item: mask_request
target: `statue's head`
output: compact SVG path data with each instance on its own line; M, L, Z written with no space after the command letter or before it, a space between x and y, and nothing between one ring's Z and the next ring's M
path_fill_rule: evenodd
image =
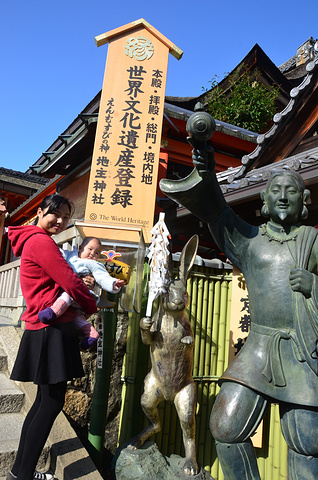
M268 217L275 222L284 225L295 225L308 216L308 211L306 206L306 202L310 195L309 190L305 189L304 181L298 173L287 170L276 170L272 172L265 189L261 193L261 197L263 201L263 206L261 212L263 216Z

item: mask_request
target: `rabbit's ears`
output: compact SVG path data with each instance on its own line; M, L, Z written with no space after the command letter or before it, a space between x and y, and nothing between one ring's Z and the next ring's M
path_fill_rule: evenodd
M179 277L185 284L189 273L193 265L197 252L199 241L198 235L193 235L184 247L181 254L180 258L179 273Z

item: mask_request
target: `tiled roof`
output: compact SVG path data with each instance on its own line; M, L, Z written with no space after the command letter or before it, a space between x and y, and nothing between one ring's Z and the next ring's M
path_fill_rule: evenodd
M318 147L314 148L286 158L282 160L266 166L255 169L247 173L245 177L241 178L237 178L237 174L240 168L240 167L233 168L217 174L218 181L224 194L227 194L245 187L252 187L267 181L270 175L273 170L289 170L296 171L300 174L311 168L318 168Z
M296 55L291 58L278 67L281 72L284 73L285 73L291 69L296 67L296 61L297 57Z
M12 182L13 181L17 179L29 182L43 185L47 183L48 179L41 177L37 175L25 173L18 171L13 170L4 168L5 167L0 167L0 177L12 178Z
M21 210L42 192L52 184L54 184L61 176L57 174L54 178L50 179L45 178L41 180L45 180L45 185L42 181L43 185L35 192L13 211L10 213L10 217L12 217ZM30 176L37 177L36 175L32 175Z
M254 168L260 156L264 154L269 143L273 141L280 133L281 128L284 124L284 123L297 107L298 103L298 100L304 92L314 81L318 74L318 53L314 59L306 64L306 75L298 86L291 90L289 102L285 108L280 112L275 114L273 118L274 123L270 129L266 133L259 135L257 141L258 145L253 152L243 156L241 160L242 166L237 171L232 173L236 179L238 179L246 176L248 172Z

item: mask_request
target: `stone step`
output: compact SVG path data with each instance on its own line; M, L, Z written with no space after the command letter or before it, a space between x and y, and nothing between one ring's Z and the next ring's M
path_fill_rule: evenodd
M22 427L25 417L22 413L6 413L0 415L0 477L6 477L7 473L12 467L14 461L18 446ZM46 444L43 450L38 464L38 468L44 470L47 464L49 452L49 446Z
M0 348L0 372L5 372L7 369L7 356L4 351Z
M18 447L19 439L24 419L24 415L20 413L9 413L7 414L1 414L0 417L0 475L6 475L11 468L13 464L16 452Z
M0 414L5 413L11 413L20 412L23 404L24 398L24 393L19 390L15 383L8 378L4 373L0 373Z

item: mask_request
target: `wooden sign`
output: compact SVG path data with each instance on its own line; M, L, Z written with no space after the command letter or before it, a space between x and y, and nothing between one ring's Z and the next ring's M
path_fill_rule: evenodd
M250 330L251 321L250 317L248 293L244 277L242 273L234 266L233 269L232 290L231 305L230 332L229 364L231 362L244 345ZM251 438L254 447L261 448L262 444L263 422L261 422L255 434Z
M169 52L179 59L183 55L180 50L143 19L136 21L95 38L97 46L109 43L107 59L94 147L85 215L85 222L108 225L105 234L110 239L138 242L141 230L147 244L150 240L150 231L153 225L164 105L168 58Z

